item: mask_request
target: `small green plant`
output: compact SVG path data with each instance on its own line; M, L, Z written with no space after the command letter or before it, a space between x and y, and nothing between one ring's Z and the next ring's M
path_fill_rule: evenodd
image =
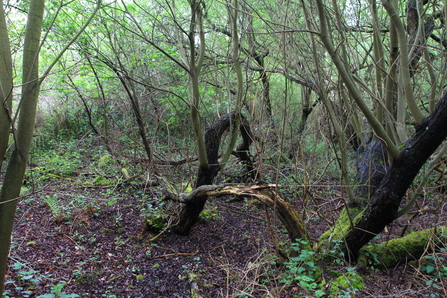
M77 294L67 294L64 292L62 290L66 283L65 281L62 281L57 284L50 287L52 288L51 293L40 295L36 297L38 298L70 298L81 297Z
M147 230L156 233L158 233L164 229L165 229L168 223L168 218L169 216L167 211L171 206L170 202L159 201L148 204L144 204L140 209L140 216L144 218L144 223Z
M55 194L51 195L47 195L41 197L49 207L51 212L55 218L55 221L59 223L63 220L64 216L64 208L60 202L59 201L59 195Z
M423 258L423 265L420 270L423 274L434 276L443 280L447 279L447 265L446 265L444 257L436 255L429 255ZM446 252L447 248L441 248L441 253Z
M219 215L217 211L218 207L216 205L215 207L204 209L199 215L199 222L207 223L212 220L214 219L218 219L219 217Z
M322 297L325 293L319 288L317 280L319 275L321 274L319 269L316 265L314 259L314 252L301 248L308 244L305 240L298 239L297 243L292 243L292 250L299 252L299 256L290 258L287 262L283 263L286 265L287 271L282 274L280 281L286 285L291 285L296 282L303 288L304 292L300 294L305 296L309 293L313 293L313 297Z
M34 293L33 293L37 286L41 284L48 284L48 281L51 275L45 275L41 274L38 270L34 270L25 263L19 262L15 262L10 266L12 270L17 270L17 281L7 281L6 284L11 284L15 285L14 291L19 294L19 297L36 297ZM49 293L37 296L37 298L68 298L81 297L76 294L67 294L62 291L64 286L66 285L66 281L60 281L56 284L50 286L52 291ZM5 291L2 295L6 298L10 298L14 297L8 292L10 291Z
M341 275L334 280L331 281L331 285L329 289L329 292L337 297L351 297L353 292L356 292L364 289L364 281L362 277L355 271L355 268L347 268L347 272Z
M30 159L32 163L37 165L25 173L25 181L44 181L56 178L71 176L78 172L82 164L82 157L74 141L70 140L63 143L60 143L51 148L44 150L38 150L34 151Z
M431 289L430 297L443 297L442 292L442 286L439 285L447 279L447 266L445 263L445 258L442 256L446 254L447 248L444 247L440 249L440 253L425 256L420 261L422 265L420 268L420 272L424 274L426 280L424 285Z

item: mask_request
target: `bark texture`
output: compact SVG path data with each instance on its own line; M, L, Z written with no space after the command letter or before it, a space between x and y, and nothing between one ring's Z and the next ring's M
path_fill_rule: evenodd
M30 2L24 41L23 48L23 60L22 81L21 102L17 127L15 134L15 140L2 185L0 195L0 297L2 297L4 287L7 259L8 259L10 243L17 203L17 197L19 196L25 171L34 129L37 104L41 81L39 81L38 68L41 30L43 21L44 9L44 0L36 0Z
M372 197L359 221L351 231L345 236L346 252L352 259L356 259L360 249L385 228L385 226L393 222L403 197L421 168L428 159L445 139L447 134L447 92L445 92L439 102L432 114L428 117L416 128L416 132L404 145L400 158L394 160L376 192Z
M0 1L0 78L0 102L2 103L0 107L0 170L3 162L3 156L5 155L9 142L9 135L11 127L10 123L11 119L10 111L12 104L13 85L12 72L12 61L10 44L7 26L3 9L3 1Z
M366 205L369 199L374 193L385 175L388 168L388 163L386 149L382 142L373 135L366 142L366 144L361 146L357 150L357 174L355 180L358 186L355 190L358 205L362 207ZM415 75L428 38L434 30L434 22L432 18L427 18L419 31L419 27L420 11L423 7L418 7L417 0L411 0L407 2L407 8L406 15L408 39L408 48L411 54L409 63L410 73L411 76ZM395 116L396 110L396 103L395 101L390 109ZM425 0L421 2L423 6L429 2ZM398 48L392 48L397 55ZM392 57L396 56L392 53Z
M298 239L309 240L306 230L299 216L293 208L291 204L286 200L282 194L277 191L277 185L264 183L256 183L254 184L224 184L215 186L209 185L204 185L197 188L189 193L182 193L178 195L170 193L166 193L166 198L188 204L192 204L196 201L200 203L205 197L205 201L210 196L215 196L217 197L226 195L247 196L255 198L263 203L273 210L275 210L278 217L284 225L288 233L290 240L294 242Z
M195 188L205 185L212 185L214 180L220 169L220 165L218 160L219 156L219 149L222 136L226 130L230 129L231 123L235 122L236 113L231 113L219 119L206 129L205 134L205 140L206 152L209 165L208 169L199 167ZM197 198L197 199L186 202L181 212L179 222L174 228L174 232L180 235L188 235L191 229L198 219L200 212L202 211L207 199L207 195L205 195ZM244 163L248 174L253 174L253 170L254 168L248 151L252 140L251 131L245 118L241 115L240 131L244 141L237 148L235 153Z
M374 136L370 136L372 137L367 141L365 145L360 145L357 151L356 161L357 173L355 179L357 185L354 190L354 194L356 197L356 206L365 207L370 199L377 189L386 173L388 168L388 161L386 149L380 140Z
M423 30L418 30L419 28L420 11L423 7L418 7L418 0L411 0L407 2L407 32L409 35L409 39L408 44L409 50L414 50L411 52L410 63L410 67L411 75L414 75L415 71L417 70L419 61L423 54L425 43L432 33L435 27L434 19L431 17L426 18L425 22L421 28ZM422 1L422 5L428 4L428 0Z

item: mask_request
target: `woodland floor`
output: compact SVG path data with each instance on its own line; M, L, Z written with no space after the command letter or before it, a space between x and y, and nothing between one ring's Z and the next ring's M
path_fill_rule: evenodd
M57 297L74 292L82 297L185 297L235 297L314 297L312 293L304 291L297 281L288 286L280 281L288 274L285 265L278 265L272 242L271 233L264 208L250 199L237 200L228 197L210 200L205 207L208 211L202 221L194 227L190 235L185 237L175 235L168 230L155 240L149 241L158 234L144 230L143 215L151 213L149 204L154 202L160 194L156 187L143 191L130 188L117 188L85 187L85 177L80 175L41 182L34 192L20 199L13 235L6 289L8 297L36 297L43 294L53 293ZM365 281L365 289L360 291L346 290L345 297L445 297L447 284L438 277L421 273L417 264L406 263L392 269L382 270L371 268L361 274ZM323 232L343 207L340 188L316 187L310 190L313 196L307 207L306 222L310 235L315 239ZM446 195L438 195L431 199L424 199L420 206L428 206L425 212L418 215L409 222L408 217L401 218L383 234L381 240L400 234L405 225L409 223L407 231L417 230L447 223ZM297 210L302 210L302 201L288 189L285 194L290 198L296 196L293 202ZM280 242L286 242L280 224L274 230ZM338 267L330 265L333 270L346 270L347 265ZM49 198L57 198L50 211Z

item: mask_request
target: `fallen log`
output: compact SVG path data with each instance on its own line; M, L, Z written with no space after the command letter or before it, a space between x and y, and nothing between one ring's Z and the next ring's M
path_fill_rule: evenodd
M231 195L255 198L276 212L278 217L284 225L288 233L290 239L294 244L298 238L308 241L309 237L303 224L299 216L290 203L278 190L278 185L267 183L257 183L249 184L225 183L227 184L213 185L204 185L200 186L188 193L182 193L176 194L165 191L165 198L183 203L190 203L200 199L206 196L220 197L226 195Z

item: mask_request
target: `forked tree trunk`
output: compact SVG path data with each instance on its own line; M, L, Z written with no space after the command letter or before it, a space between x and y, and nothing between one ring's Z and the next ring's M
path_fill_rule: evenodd
M417 128L413 136L406 142L399 158L393 161L389 169L375 193L372 197L363 213L361 218L356 224L354 228L348 232L344 239L346 244L346 252L352 259L356 259L360 249L385 228L385 226L391 223L396 219L396 215L403 197L421 168L428 159L447 137L447 92L444 93L433 112Z
M205 134L205 140L207 159L208 157L209 168L205 169L199 167L195 186L196 188L203 185L211 185L220 169L220 165L218 160L219 154L219 149L222 136L226 130L230 129L231 123L233 124L236 116L234 112L230 114L223 116L206 129ZM202 211L208 196L205 195L192 201L186 202L181 212L179 221L174 230L175 233L181 235L188 235L191 229L198 219L200 212ZM254 168L248 152L252 139L251 132L246 119L241 115L240 131L244 141L242 144L237 147L235 155L245 162L246 169L253 174L253 170Z

